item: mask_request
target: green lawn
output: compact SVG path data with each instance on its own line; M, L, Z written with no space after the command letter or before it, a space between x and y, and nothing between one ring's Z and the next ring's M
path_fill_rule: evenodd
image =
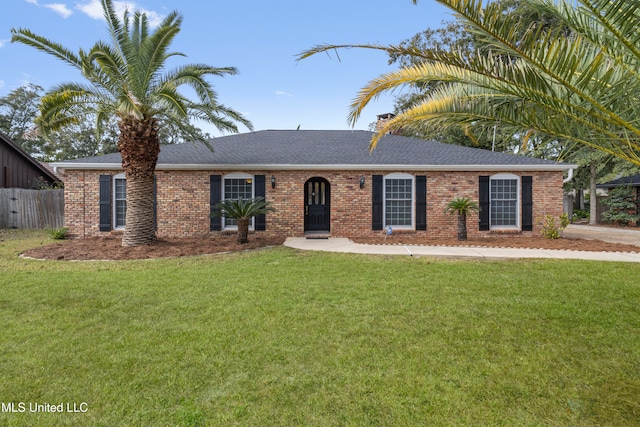
M286 248L193 258L120 262L47 262L17 259L19 251L47 241L44 233L0 232L0 399L6 412L0 414L0 426L50 425L219 426L639 426L640 422L640 267L636 264L572 261L462 261L300 252ZM87 410L75 413L29 413L29 405L48 404ZM23 413L6 413L10 403L26 405Z

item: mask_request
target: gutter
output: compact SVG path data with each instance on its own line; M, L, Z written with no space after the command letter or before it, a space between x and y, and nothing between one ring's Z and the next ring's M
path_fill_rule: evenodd
M565 179L563 179L563 184L570 182L573 178L574 170L574 168L570 168L572 169L568 169L568 177Z
M361 165L353 164L244 164L164 164L160 163L156 165L156 171L185 170L192 170L196 171L205 170L258 170L279 171L302 170L333 170L366 171L374 170L387 171L432 171L487 172L498 171L502 172L511 171L563 171L568 170L571 177L573 176L573 170L577 165L559 163L555 164L511 165L417 165L395 164L382 165L378 164L365 164ZM90 163L56 162L51 164L55 168L74 170L122 170L122 165L118 163Z

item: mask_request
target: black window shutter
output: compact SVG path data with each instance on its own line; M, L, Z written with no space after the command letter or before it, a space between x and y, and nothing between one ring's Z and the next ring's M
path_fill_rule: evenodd
M265 182L265 175L254 175L254 193L255 197L266 197ZM266 230L266 218L265 214L261 214L256 216L254 220L254 229L257 231L262 231Z
M210 175L210 214L212 214L214 205L215 205L222 200L222 175ZM210 231L218 231L222 229L222 218L219 216L215 216L211 215L210 222Z
M111 189L112 175L100 175L99 180L99 231L109 231L112 229L111 218Z
M372 178L372 230L383 230L383 175L373 175Z
M532 176L522 176L522 231L533 231L533 205L532 182Z
M479 230L485 231L490 229L490 193L489 186L490 176L479 176L479 205L480 209L479 216Z
M427 176L416 176L416 192L415 190L416 198L416 230L427 230L426 206Z

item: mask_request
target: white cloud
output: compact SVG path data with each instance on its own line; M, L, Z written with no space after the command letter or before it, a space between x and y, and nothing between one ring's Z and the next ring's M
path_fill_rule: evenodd
M126 9L131 13L138 11L146 14L150 25L154 27L158 26L164 17L161 15L155 12L139 8L136 4L132 2L114 1L113 4L117 17L122 17ZM104 15L101 3L99 0L91 0L77 6L78 9L93 19L103 19Z
M0 48L2 48L8 41L7 39L0 39Z
M65 4L57 3L52 3L50 4L43 4L42 6L52 10L60 15L64 18L67 18L73 14L73 13Z
M293 97L293 94L292 94L288 92L278 90L274 93L278 96L282 96Z
M77 9L94 19L102 19L104 15L103 14L102 8L101 4L99 0L91 0L90 2L82 4L77 4Z
M66 19L73 14L73 11L67 7L67 5L63 3L54 3L42 4L37 1L39 0L25 0L25 2L41 7L47 8L57 13Z

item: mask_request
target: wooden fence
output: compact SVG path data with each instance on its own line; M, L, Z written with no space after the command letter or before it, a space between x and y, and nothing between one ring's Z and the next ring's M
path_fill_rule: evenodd
M52 190L33 190L14 188L0 189L0 228L29 229L59 228L64 226L64 190L60 189Z

